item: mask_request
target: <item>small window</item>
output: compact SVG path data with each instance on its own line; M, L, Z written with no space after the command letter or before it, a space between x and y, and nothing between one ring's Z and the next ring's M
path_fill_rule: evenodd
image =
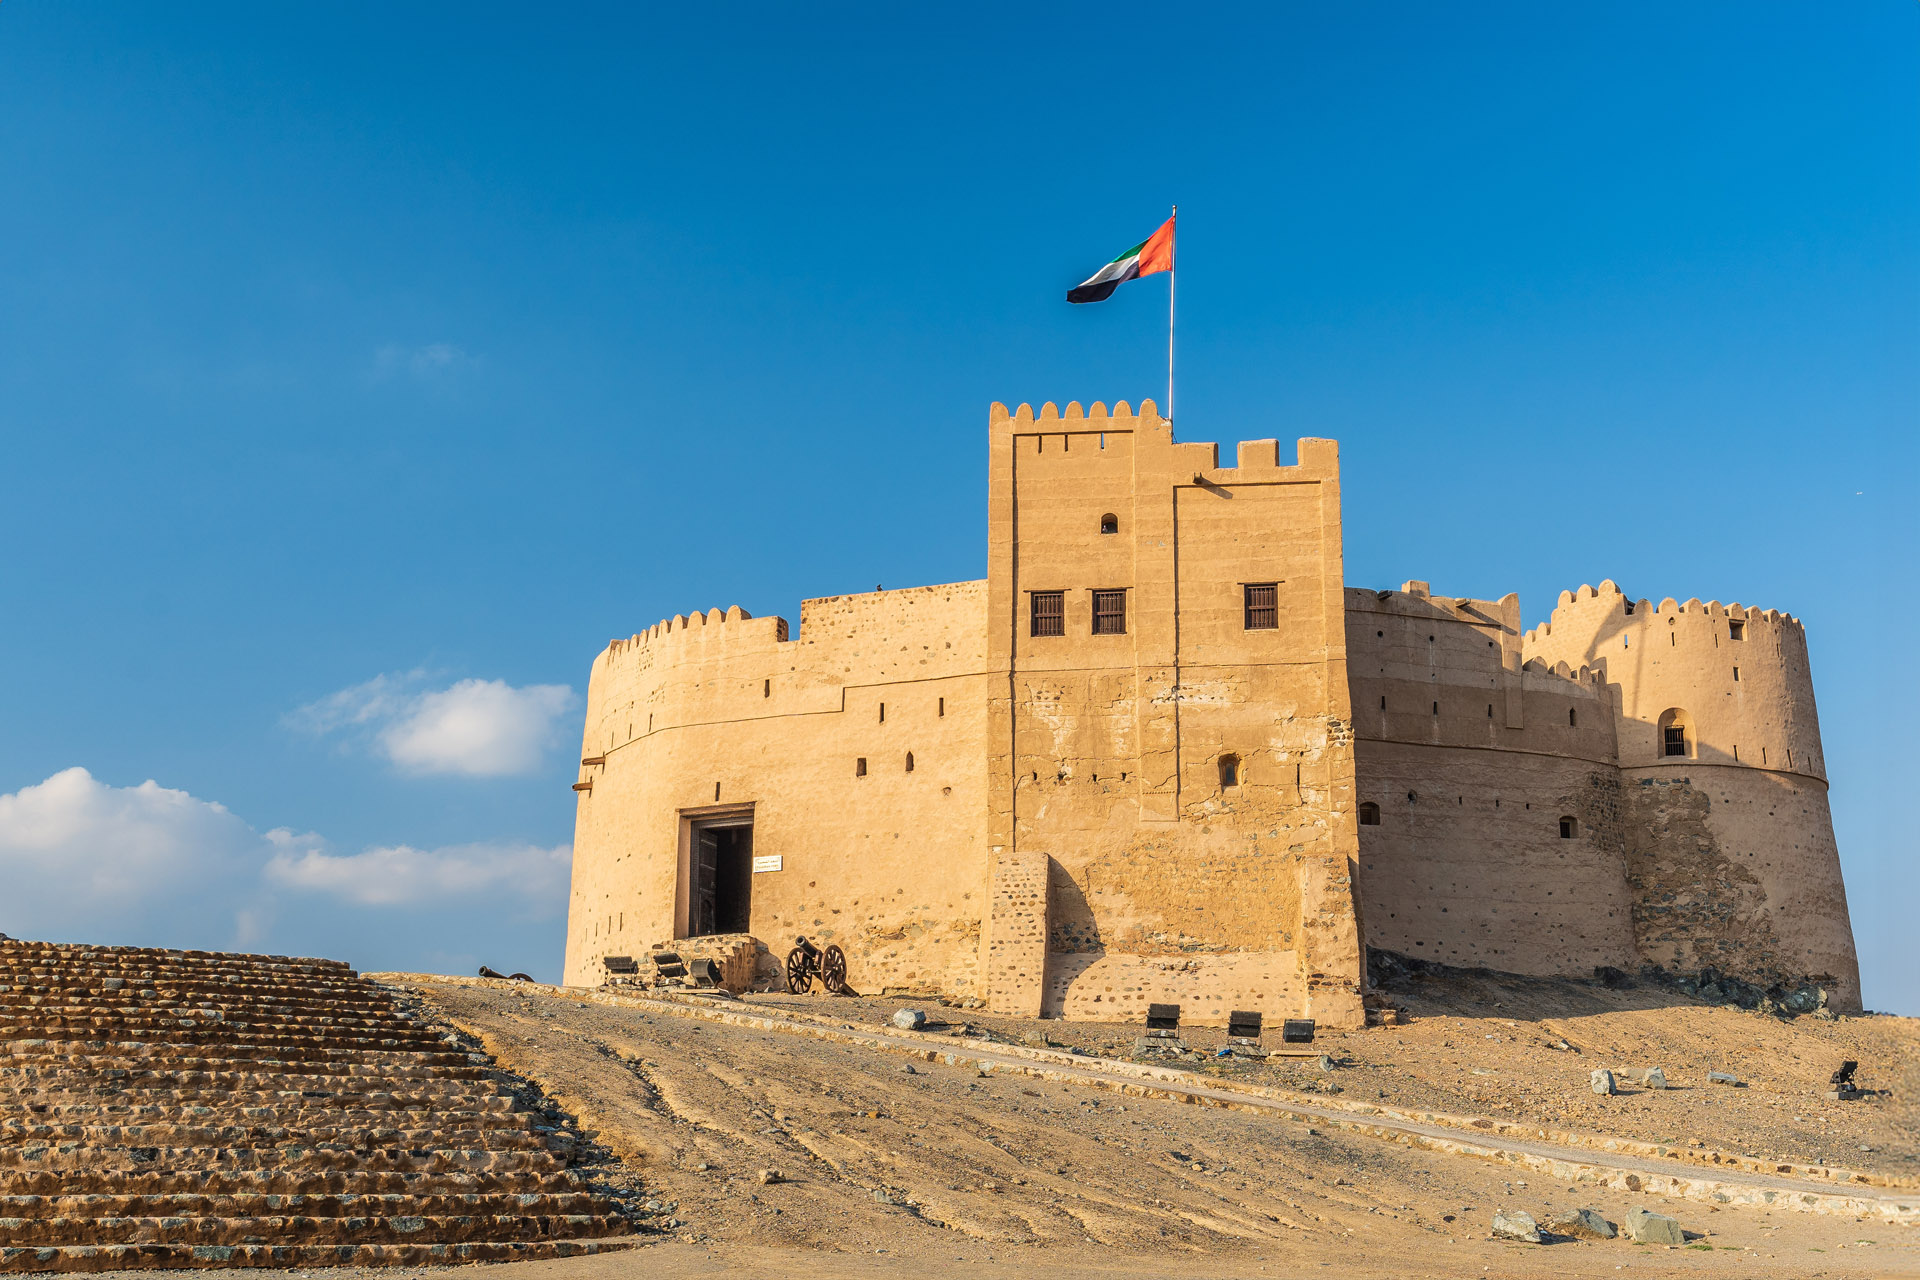
M1368 826L1380 826L1380 809L1377 803L1371 802L1362 802L1358 809L1358 815L1359 825Z
M944 717L944 697L940 697L938 700L938 708L937 713L939 717Z
M1118 533L1118 520L1116 515L1106 514L1100 518L1100 534L1105 535L1112 535Z
M1432 704L1432 714L1436 716L1439 714L1440 710L1439 703L1435 700Z
M886 708L884 702L878 703L878 722L884 723L886 718Z
M1738 683L1740 678L1739 669L1737 666L1732 668L1733 674L1733 681Z
M1663 729L1663 755L1671 757L1684 757L1688 754L1685 727L1681 725L1669 725Z
M1577 727L1577 709L1571 707L1568 714L1570 727Z
M770 697L770 678L763 681L763 697Z
M1122 590L1093 591L1093 620L1092 633L1096 635L1120 635L1126 633L1125 616L1126 591Z
M1064 593L1060 591L1031 592L1031 635L1035 637L1056 637L1064 635Z
M1226 754L1219 758L1218 765L1220 784L1222 788L1237 787L1240 783L1240 761L1236 754Z
M1244 588L1244 627L1248 630L1277 629L1277 583L1272 583L1246 584Z
M914 771L915 765L914 755L909 751L905 757L905 772L910 773Z
M1384 710L1387 709L1387 699L1385 695L1381 695L1380 700L1380 709Z
M867 775L867 759L863 757L856 759L856 765L855 769L856 777L863 777Z
M1572 816L1562 816L1559 820L1559 834L1561 839L1574 839L1578 833L1578 820Z
M1733 620L1728 623L1729 639L1733 641L1744 641L1744 621Z

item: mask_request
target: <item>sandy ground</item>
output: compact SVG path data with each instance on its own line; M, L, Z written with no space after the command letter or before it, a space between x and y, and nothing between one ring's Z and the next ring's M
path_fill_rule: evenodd
M628 1253L515 1268L565 1267L571 1280L608 1277L988 1275L1374 1276L1720 1274L1733 1276L1920 1275L1920 1230L1806 1213L1718 1206L1545 1181L1486 1160L1443 1154L1304 1124L936 1064L916 1064L860 1047L540 994L421 981L415 989L510 1068L537 1082L607 1153L599 1174L627 1190L649 1227L648 1243ZM1486 988L1418 981L1394 997L1413 1014L1409 1025L1322 1038L1318 1045L1342 1064L1327 1073L1314 1060L1216 1067L1264 1083L1549 1123L1682 1144L1696 1138L1753 1154L1841 1163L1900 1181L1917 1170L1911 1089L1920 1037L1912 1019L1777 1020L1680 1002L1663 993L1485 979ZM1493 1212L1522 1208L1544 1223L1560 1211L1590 1206L1618 1223L1635 1203L1677 1217L1691 1236L1686 1248L1571 1240L1539 1246L1490 1239ZM1015 1041L1044 1038L1126 1056L1137 1029L990 1017L932 1006L928 1013ZM750 996L737 1007L798 1009L877 1029L901 1002ZM1681 1088L1602 1099L1585 1088L1592 1066L1661 1065ZM1841 1105L1817 1097L1840 1056L1862 1061L1861 1083L1892 1095ZM1707 1068L1736 1070L1749 1088L1705 1087ZM1219 1033L1192 1032L1187 1042L1209 1049Z

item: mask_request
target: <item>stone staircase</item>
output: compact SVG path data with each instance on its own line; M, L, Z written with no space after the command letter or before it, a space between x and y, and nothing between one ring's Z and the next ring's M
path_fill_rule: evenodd
M628 1246L630 1228L615 1204L569 1167L571 1142L550 1135L487 1062L398 1006L390 994L338 962L249 955L53 945L0 939L0 1273L175 1268L459 1263L572 1256Z

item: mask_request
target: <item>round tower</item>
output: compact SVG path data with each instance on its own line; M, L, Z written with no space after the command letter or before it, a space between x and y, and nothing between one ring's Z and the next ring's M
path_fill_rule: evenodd
M1833 1008L1859 1009L1858 969L1827 797L1827 783L1804 630L1790 614L1718 603L1630 600L1610 581L1562 594L1549 622L1526 635L1522 653L1530 661L1597 668L1613 693L1636 947L1643 961L1683 971L1708 967L1764 985L1814 979L1828 986Z

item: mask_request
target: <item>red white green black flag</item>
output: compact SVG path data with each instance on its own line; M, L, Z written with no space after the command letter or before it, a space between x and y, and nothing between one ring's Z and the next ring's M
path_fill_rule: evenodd
M1173 270L1175 218L1171 216L1152 236L1121 254L1084 282L1067 293L1069 303L1085 303L1108 299L1120 283L1157 273Z

